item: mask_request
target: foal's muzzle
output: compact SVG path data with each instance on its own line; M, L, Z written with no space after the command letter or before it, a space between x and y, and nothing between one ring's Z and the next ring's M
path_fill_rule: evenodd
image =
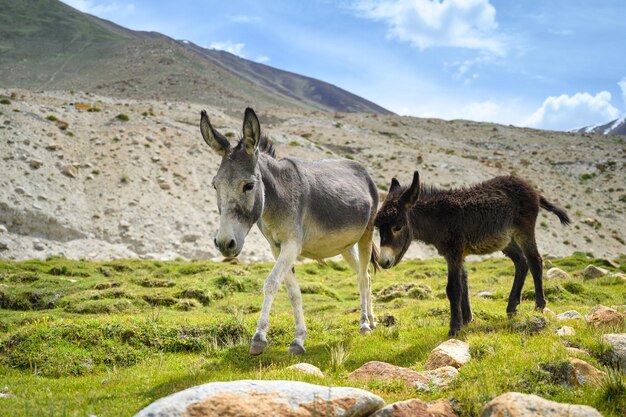
M380 266L384 269L386 269L390 268L395 265L395 256L392 250L388 247L381 247L381 249L378 262Z

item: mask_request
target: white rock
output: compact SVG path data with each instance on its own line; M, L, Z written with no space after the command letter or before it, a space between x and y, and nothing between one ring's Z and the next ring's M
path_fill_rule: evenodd
M535 417L539 416L560 417L603 417L596 409L588 406L567 404L550 401L535 395L524 394L515 392L509 392L495 398L485 405L482 412L481 417Z
M610 345L613 349L612 357L615 361L619 363L623 372L626 373L626 333L619 334L606 334L601 337L602 341Z
M289 366L285 369L290 370L294 370L302 373L311 375L323 378L324 376L323 372L317 367L311 364L307 363L300 363Z
M138 412L135 417L178 417L194 415L212 417L267 416L296 415L303 417L311 417L319 415L319 410L325 410L332 406L335 417L354 417L367 416L384 406L384 401L379 397L365 390L345 387L328 387L294 381L266 380L242 380L226 382L215 382L193 387L160 399Z
M574 310L570 310L560 314L556 316L557 320L582 319L584 319L584 317L578 312Z
M446 366L432 370L427 370L419 373L429 379L427 384L419 380L415 381L413 385L417 390L430 392L433 387L435 388L442 389L446 388L458 377L459 373L458 369L452 366Z
M587 266L583 272L583 276L588 279L597 278L608 274L607 270L590 264L590 265Z
M550 279L571 279L570 275L566 272L559 268L553 267L555 268L550 268L546 273L547 278Z
M425 365L425 369L432 370L446 366L452 366L458 369L471 359L469 345L462 341L455 339L450 339L442 343L432 350Z
M557 335L561 337L568 336L572 336L576 334L575 330L572 327L568 326L562 326L557 329Z

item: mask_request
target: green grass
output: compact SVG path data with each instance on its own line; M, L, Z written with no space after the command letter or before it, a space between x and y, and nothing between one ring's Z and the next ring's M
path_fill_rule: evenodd
M0 262L0 386L7 386L12 397L1 399L2 414L37 416L128 416L159 398L197 384L236 379L291 379L331 386L353 386L370 390L390 402L417 397L428 401L442 397L455 399L462 416L479 416L485 401L508 391L530 392L555 401L591 405L607 416L621 416L626 408L626 382L623 375L612 371L600 387L568 387L559 376L568 356L563 339L554 334L560 323L533 313L532 279L528 278L519 314L511 321L505 315L506 301L512 282L513 266L506 258L467 264L471 294L490 289L494 298L471 297L475 319L458 337L469 342L473 358L460 372L459 378L450 388L425 394L392 382L348 382L347 375L367 361L380 360L421 371L431 349L447 338L449 308L445 293L445 263L441 260L403 262L396 268L376 274L372 280L376 316L392 315L396 321L388 327L381 326L368 336L358 335L359 305L357 278L342 262L308 263L296 266L309 334L304 357L288 356L287 349L294 336L292 312L285 290L281 289L273 305L268 349L260 357L249 357L248 348L262 301L262 283L273 265L264 263L235 265L209 262L168 262L132 260L105 262L71 261L54 257L46 261ZM574 309L585 315L595 304L626 305L626 284L621 280L605 278L583 281L582 272L589 262L600 266L603 262L578 255L551 261L571 275L571 280L545 282L550 308L558 313ZM586 349L593 357L584 359L600 368L613 366L609 348L599 341L602 333L626 331L626 325L600 330L575 319L565 323L575 328L577 335L564 338L569 345ZM326 377L304 376L284 368L303 360L321 368ZM619 262L626 266L626 256Z

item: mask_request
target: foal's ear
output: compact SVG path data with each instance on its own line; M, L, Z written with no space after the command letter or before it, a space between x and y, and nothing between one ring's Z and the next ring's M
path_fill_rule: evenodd
M400 187L400 184L398 180L394 177L393 177L391 181L391 184L389 188L389 194L393 193L396 189Z
M230 148L230 144L226 137L225 137L215 130L210 123L208 116L205 110L201 110L201 115L200 128L202 136L204 140L214 151L223 156L227 153Z
M259 145L261 136L260 129L260 124L258 119L253 109L251 108L246 108L244 117L243 128L243 139L246 151L248 154L253 155L256 151Z
M418 171L414 171L413 180L410 187L404 192L401 198L406 207L414 206L418 199L420 192L420 182L419 175Z

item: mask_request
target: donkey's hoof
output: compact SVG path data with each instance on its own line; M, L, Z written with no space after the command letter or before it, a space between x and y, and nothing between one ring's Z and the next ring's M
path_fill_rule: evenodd
M369 325L370 324L364 324L360 326L360 334L363 335L369 335L372 331L372 330Z
M251 343L249 351L250 355L255 356L257 356L261 354L264 350L268 343L266 339L258 335L255 335L252 340Z
M297 342L293 341L290 345L289 349L288 350L288 354L297 355L301 355L305 353L305 348Z
M453 329L451 328L448 333L448 336L451 337L455 337L459 334L460 330L461 329Z
M513 317L517 314L517 310L512 310L514 311L508 311L506 312L507 316L509 319Z

